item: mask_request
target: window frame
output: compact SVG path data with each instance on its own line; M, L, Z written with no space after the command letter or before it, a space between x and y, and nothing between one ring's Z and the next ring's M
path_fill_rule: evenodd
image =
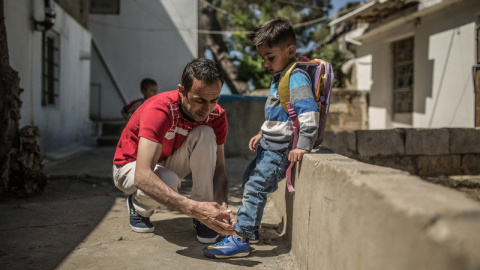
M414 87L414 36L409 37L392 42L392 110L394 114L413 113L413 105L414 95L413 91Z
M42 33L42 88L42 106L54 106L58 104L60 79L60 36L54 31L50 30Z

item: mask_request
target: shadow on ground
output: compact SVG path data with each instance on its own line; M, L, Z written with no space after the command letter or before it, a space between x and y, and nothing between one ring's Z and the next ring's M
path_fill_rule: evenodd
M43 195L32 198L21 200L4 201L0 203L0 211L4 217L0 227L0 263L2 269L55 269L89 234L99 223L110 209L116 197L122 195L105 180L54 179L49 182Z
M114 149L100 148L74 157L53 161L46 167L50 180L45 191L41 196L26 199L0 200L0 210L4 217L0 225L0 269L189 269L239 269L245 267L267 269L291 269L295 266L289 254L289 248L278 232L282 226L267 218L260 231L261 236L259 244L254 245L251 255L246 258L215 260L204 257L202 250L206 245L197 242L191 218L162 206L157 209L151 219L156 228L154 234L141 234L132 232L129 226L125 202L126 196L114 187L111 178L111 159ZM241 174L249 161L241 158L227 159L227 169L230 181L229 205L235 213L241 203ZM186 179L179 192L187 196L191 187L191 179Z

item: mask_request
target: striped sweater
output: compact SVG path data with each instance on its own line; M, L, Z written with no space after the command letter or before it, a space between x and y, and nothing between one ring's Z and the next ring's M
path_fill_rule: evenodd
M292 72L290 78L290 102L298 117L300 124L300 128L297 148L309 151L312 149L318 133L319 117L319 110L312 93L311 87L311 81L309 75L303 70L297 67ZM270 92L265 107L265 116L266 120L262 126L260 132L265 139L275 142L287 142L291 140L293 130L290 118L281 105L278 95L278 88L281 72L277 72L274 76L270 89Z

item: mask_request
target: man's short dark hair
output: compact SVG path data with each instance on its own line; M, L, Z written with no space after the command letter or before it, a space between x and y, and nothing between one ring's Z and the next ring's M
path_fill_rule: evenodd
M182 85L184 88L186 94L190 90L193 84L193 80L196 79L201 81L207 84L211 84L220 79L222 86L224 82L224 78L220 68L216 62L203 58L196 58L189 62L184 69L181 80Z
M296 38L294 30L292 26L288 20L281 18L277 18L266 22L262 24L253 30L251 32L248 36L250 43L254 46L266 46L270 47L296 45Z
M152 79L148 78L144 78L141 82L140 86L141 90L145 90L149 87L153 85L157 85L156 81L155 81Z

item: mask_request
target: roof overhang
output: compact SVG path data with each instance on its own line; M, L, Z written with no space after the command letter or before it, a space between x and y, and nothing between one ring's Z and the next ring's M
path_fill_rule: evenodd
M372 22L380 20L384 18L401 10L407 6L421 2L418 0L371 0L352 11L330 22L328 26L333 26L337 24L344 23L351 23L360 21L365 22Z
M435 12L441 9L447 8L452 5L463 0L372 0L352 11L330 22L328 26L333 26L339 24L354 24L360 22L365 22L369 24L368 30L364 31L364 33L356 37L356 42L364 40L376 35L380 31L388 31L393 28L410 21L412 21Z

